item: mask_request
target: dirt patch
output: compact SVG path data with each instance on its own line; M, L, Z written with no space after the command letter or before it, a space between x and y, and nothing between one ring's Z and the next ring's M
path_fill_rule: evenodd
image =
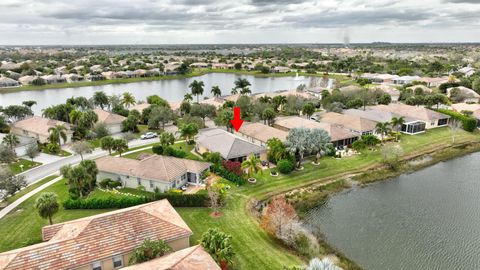
M209 216L214 218L218 218L224 215L222 214L224 213L218 212L211 212L213 213L209 214Z

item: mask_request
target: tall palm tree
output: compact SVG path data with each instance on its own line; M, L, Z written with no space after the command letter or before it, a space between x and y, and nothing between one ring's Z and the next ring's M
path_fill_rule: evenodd
M196 96L197 98L197 103L199 103L199 96L203 94L204 90L204 85L203 81L200 81L194 80L189 86L191 90L192 95Z
M9 133L3 138L2 142L6 145L12 150L19 144L20 144L20 142L18 138L15 134L11 133Z
M193 101L193 99L192 94L188 93L187 92L184 96L183 102L184 101L189 102Z
M51 225L53 224L52 220L52 216L59 210L59 205L56 194L51 192L44 192L46 193L42 193L36 200L35 203L35 207L42 218L48 218L50 226Z
M395 136L395 140L398 141L398 134L402 126L405 122L405 118L402 116L400 117L393 117L391 120L391 124L393 128L394 128L396 132Z
M51 143L61 145L61 140L62 138L65 143L67 140L67 136L66 132L67 128L63 125L57 124L57 125L48 129L49 135L49 137L48 138Z
M246 79L243 78L239 78L234 82L235 86L234 88L236 91L240 90L240 92L242 95L246 94L251 93L250 89L247 87L251 86L251 83ZM232 90L233 92L233 89Z
M252 154L246 160L242 162L241 167L241 169L245 171L246 169L246 173L249 178L254 174L259 173L259 172L262 173L262 167L260 159L256 157L256 156Z
M214 97L220 97L221 95L221 90L219 86L213 86L211 90L211 94L212 93Z
M122 98L122 104L127 107L127 108L136 103L134 96L130 93L128 92L124 92Z
M376 124L376 128L375 131L382 136L381 137L382 145L384 142L384 136L390 132L391 132L390 123L388 122L382 123L380 122Z

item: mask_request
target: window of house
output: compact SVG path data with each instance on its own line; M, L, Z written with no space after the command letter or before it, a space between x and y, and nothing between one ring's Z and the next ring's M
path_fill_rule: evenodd
M118 268L123 266L123 258L120 254L120 256L117 256L113 257L113 264L114 268Z
M152 180L149 180L149 184L150 188L154 188L154 185Z
M140 187L141 183L141 179L139 178L137 178L137 183Z
M96 262L92 263L92 270L102 270L102 266L101 262Z

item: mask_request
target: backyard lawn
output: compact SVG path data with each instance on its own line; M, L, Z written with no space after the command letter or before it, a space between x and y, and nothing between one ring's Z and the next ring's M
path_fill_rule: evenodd
M19 159L18 161L10 164L8 166L10 169L14 174L18 174L22 172L33 168L38 166L42 165L42 163L36 162L32 162L31 160L23 159Z
M185 142L178 142L171 146L177 150L181 150L187 153L187 154L186 158L196 160L200 160L200 157L199 157L194 154L190 152L194 149L194 145L190 145ZM125 155L122 156L126 158L137 159L139 155L146 154L153 154L152 149L150 146L149 148L144 150ZM158 143L154 145L158 145L160 143ZM142 147L138 149L145 148L143 147ZM128 150L131 151L133 150Z
M272 195L288 191L301 186L309 186L315 183L325 182L328 178L341 180L343 174L349 173L364 169L377 164L381 161L381 151L367 151L359 155L340 159L325 157L321 159L321 165L315 166L308 162L304 164L304 171L295 171L288 175L281 175L277 177L271 177L268 170L261 175L257 175L258 182L254 184L249 184L239 187L234 187L230 190L227 204L221 211L223 215L216 218L210 217L211 209L205 208L177 208L178 212L194 232L191 241L192 245L197 243L203 232L212 227L217 227L231 235L236 254L233 269L282 269L283 266L301 264L300 259L294 255L272 238L260 227L256 218L250 214L248 204L251 198L265 199ZM21 204L17 210L0 220L0 252L41 241L41 227L47 225L47 221L40 218L33 207L37 195ZM428 131L424 134L413 136L403 135L400 143L406 155L434 148L440 145L451 145L451 132L447 127ZM110 210L60 210L54 217L55 223L105 212ZM67 187L62 180L49 187L44 191L52 191L58 194L61 202L67 198ZM469 133L459 130L456 137L456 144L468 141L480 141L479 133ZM183 142L175 144L176 149L190 150L194 147ZM97 190L90 196L110 196L104 192ZM135 194L141 191L125 189L123 191ZM126 155L131 158L135 158L138 154ZM151 152L151 148L141 152Z

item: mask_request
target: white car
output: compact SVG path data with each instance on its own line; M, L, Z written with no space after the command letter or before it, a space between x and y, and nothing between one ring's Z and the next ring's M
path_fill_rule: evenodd
M153 132L148 132L144 134L140 137L142 140L155 138L158 137L157 133Z

